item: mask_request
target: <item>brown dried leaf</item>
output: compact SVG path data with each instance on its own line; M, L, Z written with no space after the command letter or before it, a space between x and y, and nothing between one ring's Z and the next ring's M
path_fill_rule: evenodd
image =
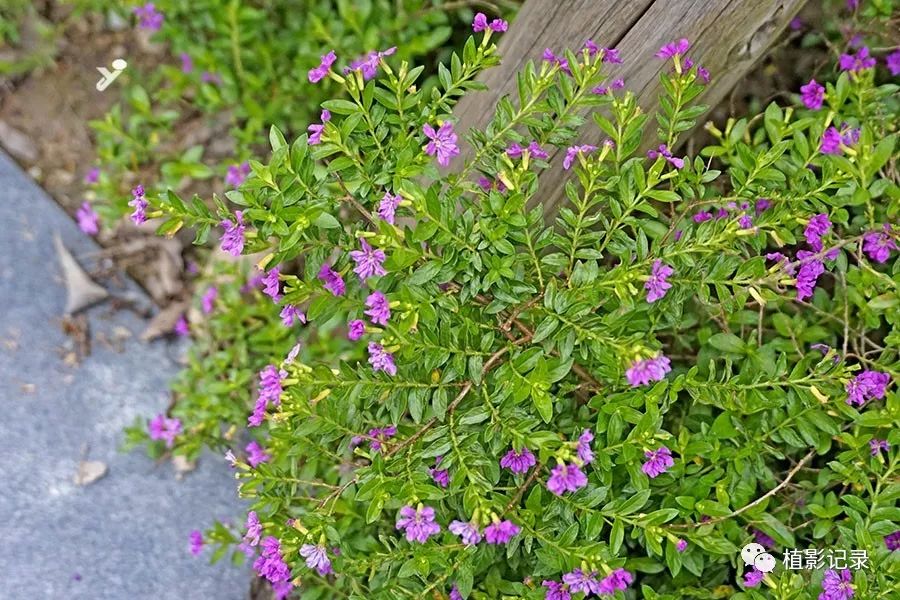
M99 461L82 460L79 464L77 472L73 478L75 484L81 486L86 486L96 481L106 475L108 468L106 463Z

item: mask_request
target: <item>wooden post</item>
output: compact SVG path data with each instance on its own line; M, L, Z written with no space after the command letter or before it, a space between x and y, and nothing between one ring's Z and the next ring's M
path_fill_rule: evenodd
M712 106L722 99L763 54L804 4L806 0L528 0L499 44L502 65L486 72L482 78L489 90L466 95L454 111L460 122L459 131L485 127L499 98L508 94L515 96L515 75L528 60L540 61L543 50L549 48L558 54L566 47L577 52L588 38L601 46L618 49L624 64L610 65L611 78L623 78L627 89L634 91L643 110L653 113L658 101L660 71L671 68L671 62L657 59L653 56L663 44L682 38L691 40L689 56L710 71L712 80L698 102ZM555 212L557 203L563 198L561 150L551 154L552 167L541 174L541 201L549 212ZM576 142L598 144L605 135L590 121ZM652 117L645 128L644 149L652 147L656 138L656 124Z

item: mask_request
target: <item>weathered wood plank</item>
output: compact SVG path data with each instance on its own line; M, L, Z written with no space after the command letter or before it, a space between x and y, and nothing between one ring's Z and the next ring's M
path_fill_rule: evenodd
M492 108L501 96L515 93L515 74L530 60L539 61L545 47L558 53L567 48L577 51L589 37L602 46L618 48L624 64L611 66L611 76L623 78L627 88L637 94L640 105L651 114L655 110L660 89L659 72L671 68L671 63L654 58L655 52L665 43L684 37L691 41L690 57L711 72L712 80L698 102L713 106L724 97L763 54L804 4L802 0L528 0L498 47L504 62L481 78L489 87L488 91L470 94L462 100L454 112L460 122L459 131L485 127L492 115ZM543 193L540 200L551 213L563 196L561 150L551 154L552 167L541 175ZM604 136L594 124L588 123L578 142L598 144ZM650 120L645 132L645 148L652 147L656 138L655 121Z

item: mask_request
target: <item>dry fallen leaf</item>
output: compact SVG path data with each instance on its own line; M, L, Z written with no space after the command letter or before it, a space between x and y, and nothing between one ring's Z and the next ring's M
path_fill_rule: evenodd
M141 341L149 341L165 335L171 334L178 319L188 307L188 302L174 302L156 314L148 323L144 330L140 335Z
M94 461L82 460L79 464L77 472L73 479L75 484L81 486L86 486L96 481L106 475L108 468L106 463L99 461Z
M65 310L65 314L70 315L86 308L108 297L108 292L92 280L77 262L63 244L58 234L54 234L54 239L68 294Z
M197 461L189 461L184 456L178 455L174 455L172 461L176 475L176 479L180 480L183 479L186 474L197 468Z

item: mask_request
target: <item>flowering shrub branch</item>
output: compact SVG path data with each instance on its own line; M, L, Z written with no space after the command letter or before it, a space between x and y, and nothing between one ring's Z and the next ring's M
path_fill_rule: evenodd
M473 152L462 162L451 110L457 97L479 87L475 76L498 62L494 38L507 27L481 16L472 24L478 34L438 72L439 84L429 91L416 85L423 69L392 63L388 50L339 73L342 57L326 52L308 79L342 86L348 98L324 101L321 122L289 144L276 127L270 133L272 156L267 164L251 161L247 181L210 207L169 194L146 198L145 217L162 219L161 234L196 226L202 238L220 224L223 251L261 255L253 307L287 328L305 324L302 342L280 339L283 354L259 371L257 398L245 401L234 425L247 424L255 441L244 459L229 455L252 511L240 530L219 526L206 535L222 549L237 543L283 597L299 586L305 596L363 598L573 598L640 593L651 599L703 595L738 574L743 589L767 586L785 598L813 598L812 585L797 573L745 571L738 549L753 538L783 547L822 542L867 549L873 570L848 575L831 570L815 583L887 594L896 589L896 511L900 407L893 384L898 299L895 271L897 188L891 119L897 85L875 85L873 67L855 64L825 88L823 105L805 110L770 105L758 124L732 120L697 157L675 155L679 138L704 110L692 105L711 75L690 59L687 39L664 45L657 148L637 154L648 116L612 81L619 54L590 42L577 52L551 52L519 74L517 98L501 100L488 127L468 135ZM564 148L567 204L552 223L541 208L540 172L549 167L550 147ZM607 137L597 145L573 143L587 112ZM182 433L150 431L166 445ZM842 327L822 326L818 314L828 315Z

